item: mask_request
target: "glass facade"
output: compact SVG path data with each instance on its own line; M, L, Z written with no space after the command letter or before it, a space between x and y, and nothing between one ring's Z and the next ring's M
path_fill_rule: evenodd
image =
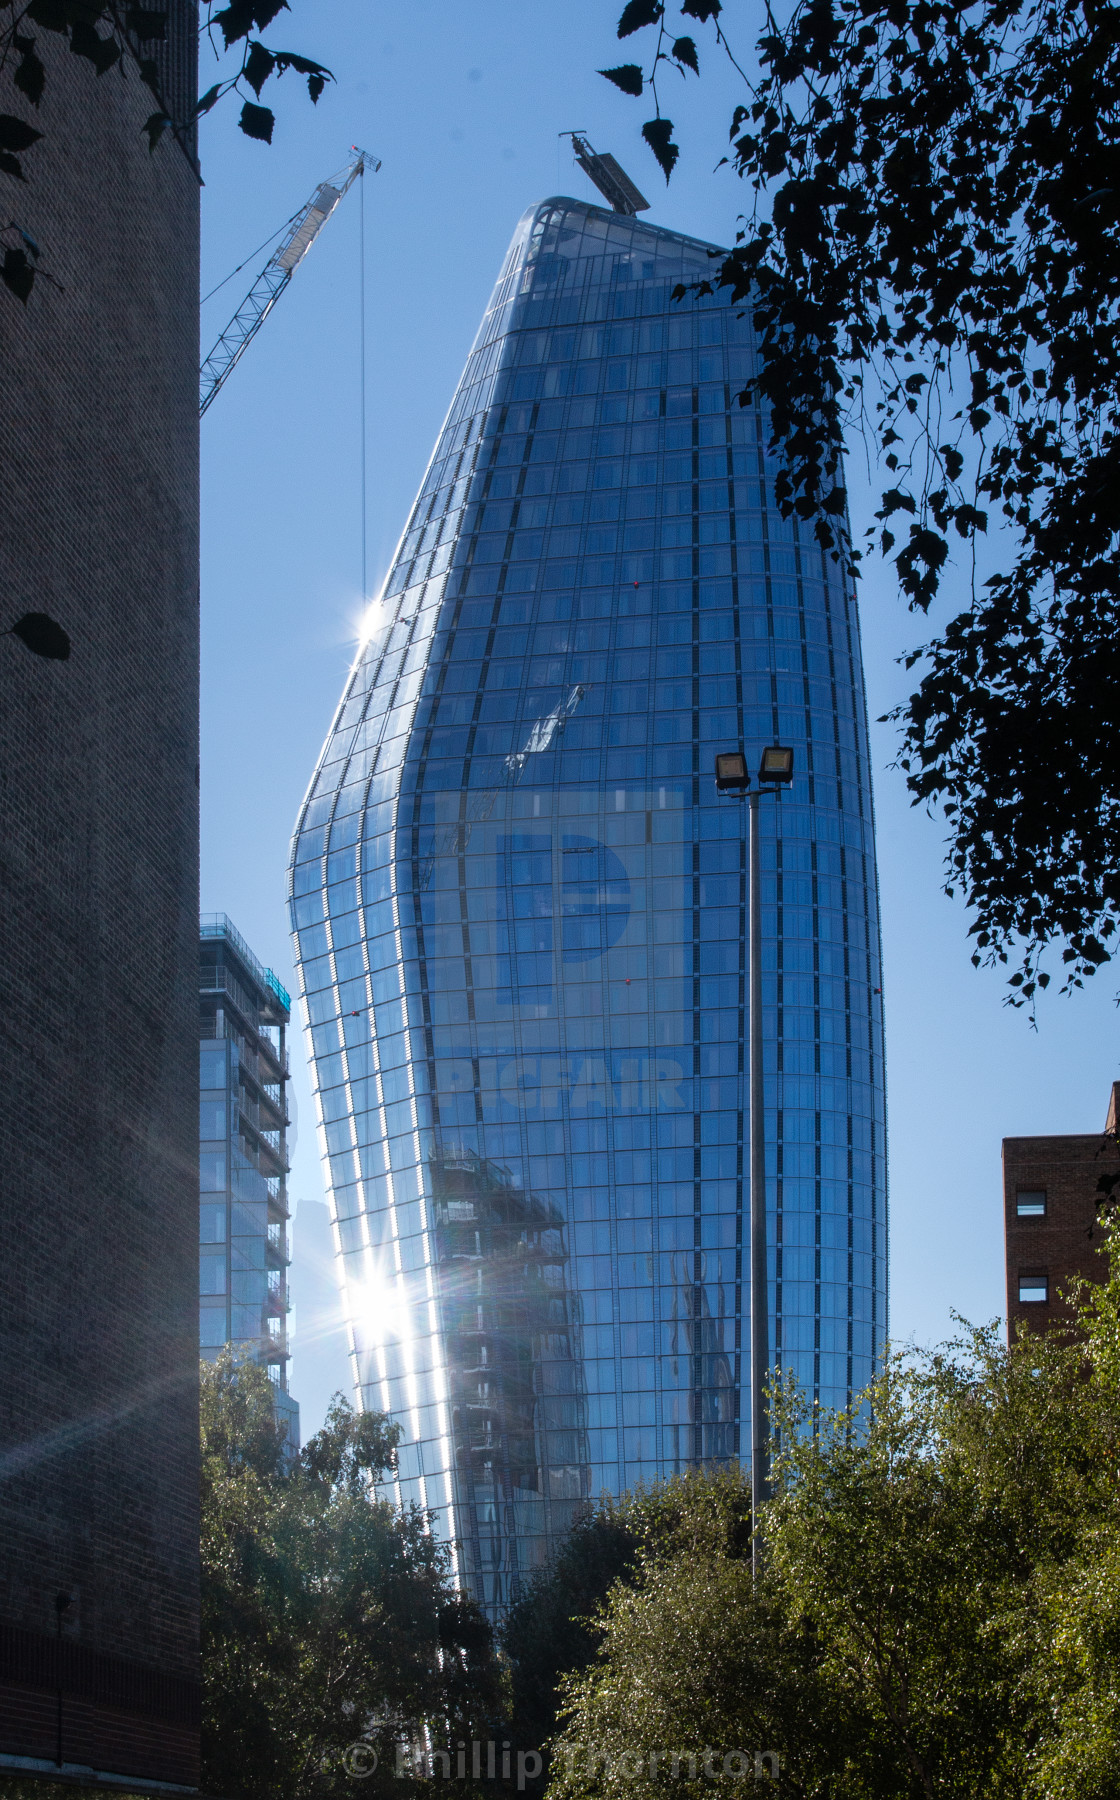
M736 401L755 354L751 323L719 296L673 302L673 285L711 274L710 246L572 200L551 199L521 221L309 791L293 841L291 912L358 1386L366 1404L391 1410L403 1426L398 1492L435 1510L475 1594L499 1611L590 1495L749 1452L749 1142L746 1137L746 818L742 800L715 794L714 753L780 741L796 749L793 788L762 801L766 1137L773 1358L830 1406L869 1379L886 1331L885 1131L877 896L867 735L854 593L812 534L775 513L765 417Z
M204 916L200 930L200 1344L202 1358L213 1361L225 1345L266 1368L275 1386L277 1419L287 1425L289 1451L299 1447L299 1409L287 1391L288 1335L287 1153L285 1085L288 1079L286 1032L290 1017L290 997L270 969L264 969L227 916Z

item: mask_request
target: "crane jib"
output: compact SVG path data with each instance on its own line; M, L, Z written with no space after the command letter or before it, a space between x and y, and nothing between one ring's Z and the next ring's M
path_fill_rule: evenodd
M359 150L355 159L342 176L321 184L300 214L286 241L272 254L250 290L203 363L200 372L200 416L205 413L320 232L324 224L358 177L380 168L380 161Z
M275 254L274 260L279 267L289 271L295 268L310 247L326 219L342 197L339 189L324 183L319 190L288 242Z

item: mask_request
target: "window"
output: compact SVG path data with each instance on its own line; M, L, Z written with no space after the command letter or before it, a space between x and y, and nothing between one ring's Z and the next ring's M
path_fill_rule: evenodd
M1019 1218L1044 1217L1047 1210L1045 1190L1018 1190L1016 1196L1016 1213Z
M200 1190L213 1192L222 1190L226 1184L225 1152L200 1152Z
M200 1346L206 1348L218 1348L226 1342L226 1312L224 1307L215 1307L200 1305Z
M203 1254L200 1258L200 1295L220 1295L226 1292L226 1272L224 1255Z
M202 1093L200 1100L200 1122L199 1133L201 1139L211 1141L223 1139L226 1135L228 1104L224 1094L211 1093Z
M224 1204L205 1204L200 1207L200 1243L218 1243L226 1241L226 1208Z
M1044 1304L1048 1303L1048 1275L1044 1272L1030 1272L1020 1271L1018 1286L1019 1303Z

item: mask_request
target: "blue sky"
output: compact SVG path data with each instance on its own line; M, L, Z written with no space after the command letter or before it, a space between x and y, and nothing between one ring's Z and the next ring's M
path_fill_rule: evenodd
M272 147L247 141L224 112L203 122L203 294L221 279L363 145L384 164L366 183L368 518L370 592L385 574L514 226L525 207L556 192L596 199L558 134L576 127L617 156L653 203L650 222L727 243L749 196L720 161L736 79L713 61L702 85L665 77L663 105L677 123L683 158L668 191L640 137L645 105L621 97L594 70L636 55L615 40L612 0L571 0L560 8L478 0L469 9L434 0L422 8L377 0L296 0L265 38L322 60L339 76L315 109L292 76L264 91L279 113ZM335 215L202 424L202 909L227 912L262 958L294 989L284 909L288 835L354 654L361 612L358 363L358 190ZM893 761L894 728L872 725L884 937L892 1230L892 1335L927 1342L949 1334L953 1310L980 1321L1004 1312L1000 1139L1006 1135L1099 1130L1118 1063L1113 977L1071 1000L1046 997L1034 1032L1023 1014L1005 1008L1000 977L971 969L965 910L942 894L942 827L910 807ZM295 1253L293 1391L302 1403L304 1433L317 1428L331 1390L349 1385L343 1337L336 1324L311 1098L298 1033L293 1036ZM873 721L909 690L897 658L931 629L905 612L885 571L869 563L861 593L865 667ZM209 349L264 259L263 253L203 308L203 350ZM872 511L865 455L853 445L849 473L857 535ZM731 3L724 19L744 50L757 12ZM946 606L964 604L967 570L947 583Z

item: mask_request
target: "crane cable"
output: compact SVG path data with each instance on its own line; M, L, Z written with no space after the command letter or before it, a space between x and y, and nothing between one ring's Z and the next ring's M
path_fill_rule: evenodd
M361 597L364 605L367 597L367 431L366 384L366 260L365 237L365 165L363 161L359 183L359 262L360 352L360 452L361 558Z
M299 217L299 209L271 234L221 281L200 299L200 306L204 305L252 261Z

